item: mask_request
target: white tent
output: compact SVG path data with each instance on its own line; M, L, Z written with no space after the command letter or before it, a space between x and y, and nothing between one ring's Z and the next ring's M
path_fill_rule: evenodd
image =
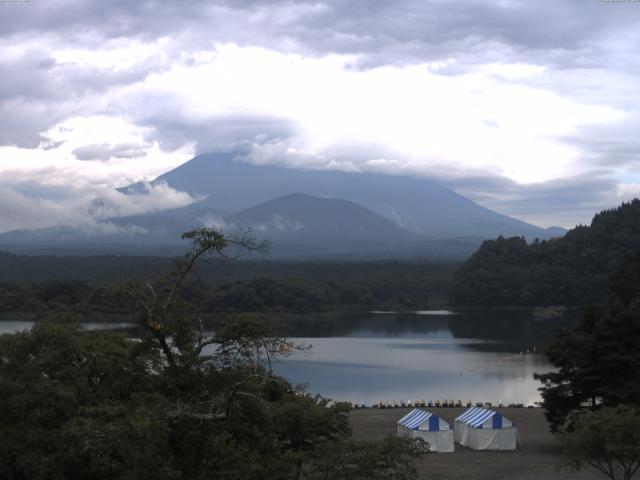
M469 409L455 419L454 424L454 431L455 441L463 445L476 450L516 450L517 428L511 421L504 417L499 412L477 407Z
M430 452L454 452L454 436L449 423L441 419L436 415L430 412L418 409L414 409L408 414L402 418L397 422L398 436L406 436L412 438L420 438L429 443Z

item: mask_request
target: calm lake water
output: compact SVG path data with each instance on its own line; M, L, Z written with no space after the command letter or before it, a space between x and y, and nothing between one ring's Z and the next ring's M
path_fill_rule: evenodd
M540 385L533 377L534 372L543 373L553 369L543 352L557 327L571 326L575 320L568 318L536 320L530 310L456 312L442 311L422 311L398 314L391 312L373 312L368 315L353 315L335 319L328 318L306 319L292 325L298 341L313 346L309 354L280 359L274 366L274 370L295 383L307 383L309 392L340 400L371 404L383 401L455 399L465 402L522 403L528 406L541 399L537 390Z
M542 352L558 326L571 326L575 319L564 317L543 320L537 319L527 310L468 311L455 312L442 311L388 312L371 312L367 314L330 314L293 317L287 320L292 336L299 343L312 345L310 352L274 361L274 370L294 383L306 383L308 392L339 400L370 404L382 401L451 400L532 404L540 399L538 391L539 384L533 377L534 372L542 373L553 369ZM31 322L0 322L0 334L30 328ZM84 325L91 329L105 328L104 322ZM129 324L118 324L111 327L126 328Z
M0 322L0 334L7 333L13 333L28 330L33 326L34 322L30 321L16 321L4 320ZM86 330L104 330L108 329L117 330L127 330L133 327L133 324L124 322L120 323L88 322L81 323Z

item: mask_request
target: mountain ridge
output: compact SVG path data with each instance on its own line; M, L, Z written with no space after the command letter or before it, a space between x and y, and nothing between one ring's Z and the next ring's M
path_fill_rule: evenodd
M219 206L223 214L231 214L257 204L294 192L300 192L317 197L340 198L357 203L392 220L403 228L428 236L439 238L473 236L492 238L499 236L524 236L528 238L550 238L558 233L489 210L481 206L430 178L405 175L394 175L375 172L349 172L337 170L297 169L273 165L256 165L240 161L244 152L224 152L201 155L158 177L152 183L166 182L172 188L195 195L206 195L208 203ZM119 190L125 192L134 192L140 189L140 184L132 184Z
M471 254L484 240L502 235L544 239L559 235L558 229L544 229L492 211L475 203L432 179L405 175L388 175L372 172L348 172L336 170L296 169L272 165L256 165L240 161L242 151L201 155L158 177L152 183L165 183L173 189L188 193L200 200L184 207L114 218L83 227L55 227L46 229L15 231L0 234L0 247L9 245L12 251L65 251L78 249L99 253L126 253L128 249L138 252L148 249L156 254L162 251L172 255L185 248L180 239L182 232L199 227L253 227L257 234L270 237L274 244L274 255L289 258L311 258L355 255L391 258L429 257L462 259ZM125 194L146 194L149 185L137 183L118 189Z
M310 249L317 248L335 252L360 251L375 251L400 248L419 241L421 237L399 226L390 220L356 203L343 199L321 198L301 193L293 193L264 202L226 217L224 221L243 228L252 228L260 235L272 240L275 247L281 250L294 243L300 246L307 245Z

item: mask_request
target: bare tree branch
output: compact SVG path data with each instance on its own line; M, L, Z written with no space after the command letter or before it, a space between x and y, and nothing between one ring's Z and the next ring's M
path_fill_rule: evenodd
M203 339L202 319L198 318L199 330L195 346L190 346L186 352L179 352L185 345L183 335L182 340L176 340L176 332L167 326L169 315L173 315L178 302L178 293L185 280L200 259L210 256L220 259L230 258L224 250L235 248L238 253L237 258L243 254L255 252L264 253L268 247L268 243L256 241L250 229L240 230L234 234L227 235L214 229L202 228L183 233L182 238L192 241L192 249L181 261L177 261L174 269L170 276L172 280L168 291L165 295L160 296L150 281L137 288L131 284L123 286L120 291L133 301L140 312L142 326L153 335L158 342L169 364L173 366L177 365L177 354L184 360L188 358L195 362L206 346L216 343L215 338ZM168 339L173 335L173 345L177 351L170 345ZM183 332L192 326L182 325Z

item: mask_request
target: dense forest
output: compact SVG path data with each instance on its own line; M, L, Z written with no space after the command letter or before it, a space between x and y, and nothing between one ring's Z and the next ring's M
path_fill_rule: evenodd
M443 305L446 301L446 290L457 265L448 263L356 262L291 262L246 261L234 263L232 267L226 269L215 263L198 265L179 293L183 301L197 305L206 313L247 312L281 312L302 313L336 311L352 309L417 309ZM159 289L166 287L164 278L159 273L168 269L172 259L131 257L29 257L0 253L0 318L14 318L60 311L71 311L89 319L93 315L111 315L131 311L120 299L114 302L109 290L128 279L149 280Z
M637 367L640 361L640 352L637 347L640 340L640 249L636 255L628 257L611 278L610 294L606 303L585 308L575 328L559 330L553 340L548 351L549 358L557 370L536 376L544 383L541 391L548 419L553 429L561 428L571 418L571 414L586 406L597 408L603 406L640 405L640 372Z
M449 297L451 304L459 306L510 306L583 305L605 301L609 293L609 279L617 270L640 246L640 200L636 199L617 208L596 214L589 226L578 226L561 238L528 243L522 237L504 238L484 242L479 250L458 270L451 285Z
M417 473L412 460L427 453L429 445L419 439L389 438L379 441L358 441L351 438L347 414L350 406L310 394L275 374L270 367L272 359L305 350L269 321L242 316L226 319L209 337L180 298L180 292L197 261L207 255L219 258L231 242L218 232L204 229L192 232L193 248L166 277L167 284L158 289L148 282L129 281L119 288L120 296L128 299L144 335L136 340L115 332L85 330L65 313L36 324L31 330L0 336L0 478L15 480L85 479L248 480L276 479L287 480L416 479ZM83 283L67 283L69 302L76 293L82 296ZM34 291L43 298L52 293L48 287L38 286ZM245 248L255 248L248 241Z

